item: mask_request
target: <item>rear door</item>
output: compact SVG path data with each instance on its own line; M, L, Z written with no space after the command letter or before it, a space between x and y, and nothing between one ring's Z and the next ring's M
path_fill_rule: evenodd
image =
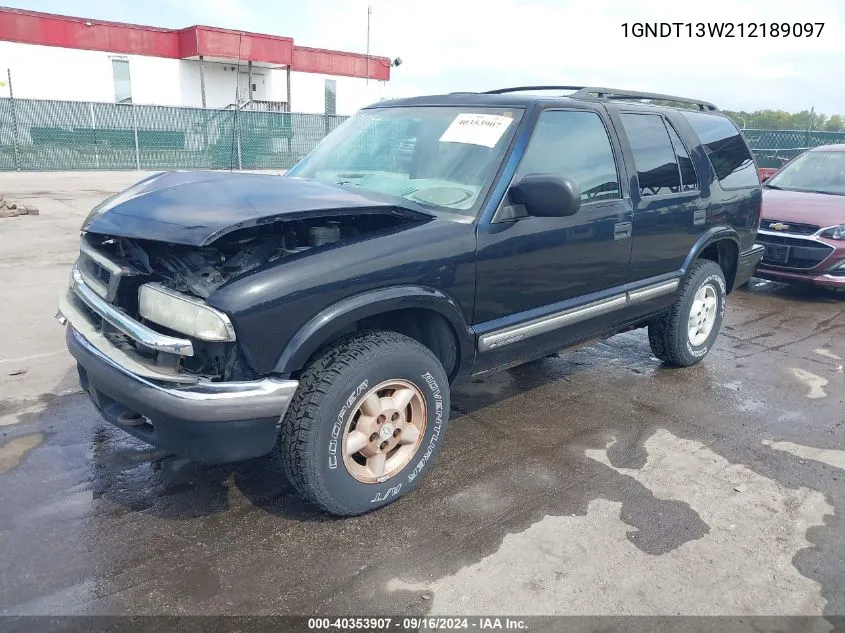
M624 132L622 141L630 163L637 169L630 181L631 199L633 206L633 226L631 259L629 279L632 289L654 283L677 272L699 236L706 228L707 210L700 191L699 179L688 148L673 124L661 112L623 111L617 114L618 125Z

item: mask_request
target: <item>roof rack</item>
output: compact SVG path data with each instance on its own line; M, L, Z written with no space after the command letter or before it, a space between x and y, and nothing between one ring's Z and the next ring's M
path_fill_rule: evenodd
M498 89L486 91L481 94L503 94L515 92L521 92L541 90L572 90L577 91L585 88L582 86L572 86L550 85L541 85L537 86L524 86Z
M574 86L556 86L526 86L510 88L505 88L487 91L483 94L500 94L541 90L570 90L575 91L568 97L575 98L592 98L612 100L638 100L642 99L663 101L693 105L697 106L701 111L718 111L718 107L709 102L664 94L596 87Z

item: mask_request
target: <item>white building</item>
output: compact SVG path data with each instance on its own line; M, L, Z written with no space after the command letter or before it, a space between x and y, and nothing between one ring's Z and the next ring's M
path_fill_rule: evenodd
M347 115L368 104L379 100L390 76L391 65L388 58L298 46L291 38L196 25L178 30L71 17L0 7L0 70L9 69L11 82L0 76L0 97L26 98L218 108L249 102L250 109Z

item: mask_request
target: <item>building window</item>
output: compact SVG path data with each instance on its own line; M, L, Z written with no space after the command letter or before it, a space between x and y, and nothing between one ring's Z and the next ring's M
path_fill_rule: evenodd
M132 103L130 74L129 65L129 61L125 59L119 59L113 58L112 61L114 86L115 92L115 99L116 103Z
M329 115L337 115L336 100L336 80L325 79L325 113Z

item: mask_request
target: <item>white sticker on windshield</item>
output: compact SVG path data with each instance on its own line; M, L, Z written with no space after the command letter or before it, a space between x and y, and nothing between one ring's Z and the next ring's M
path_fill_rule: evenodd
M469 113L467 114L458 114L450 125L440 138L440 142L447 142L479 145L491 148L495 146L513 120L505 116L486 114Z

